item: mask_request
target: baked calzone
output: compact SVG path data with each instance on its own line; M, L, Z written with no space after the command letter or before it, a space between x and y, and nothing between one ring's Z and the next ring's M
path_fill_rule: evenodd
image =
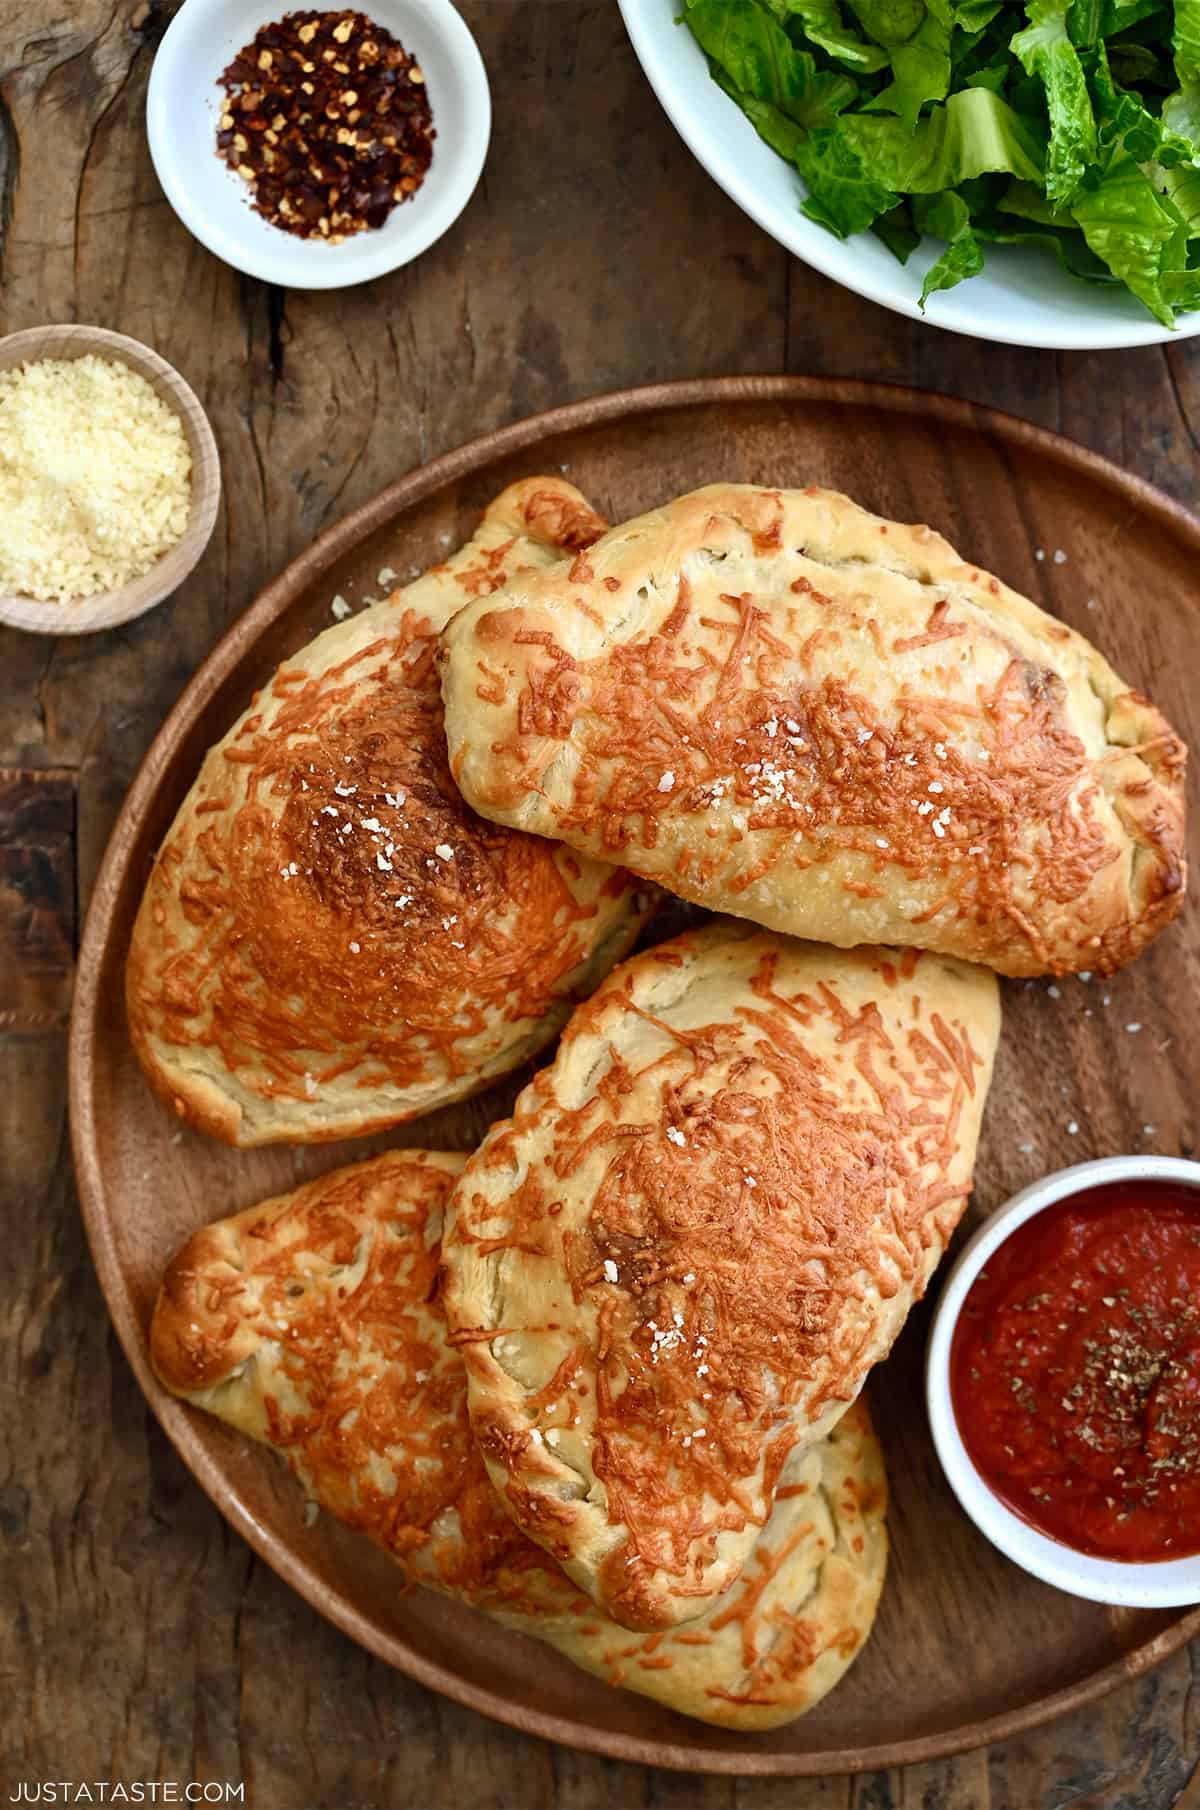
M790 1463L836 1423L920 1296L964 1207L1001 1019L992 973L942 956L864 947L848 953L786 939L725 918L625 962L570 1019L558 1051L469 1160L452 1194L443 1254L447 1322L467 1364L473 1430L493 1480L518 1524L554 1556L609 1616L632 1629L667 1628L707 1612L743 1571Z
M790 1458L781 1475L775 1508L737 1583L706 1618L690 1623L685 1635L633 1635L603 1616L545 1552L520 1532L501 1506L470 1436L463 1360L449 1344L435 1294L442 1206L464 1159L435 1152L399 1151L341 1171L197 1232L169 1267L151 1326L151 1356L163 1385L281 1452L313 1500L378 1542L403 1564L405 1577L483 1609L510 1629L542 1637L588 1671L693 1716L730 1727L768 1729L809 1709L840 1679L868 1634L884 1578L886 1485L881 1455L864 1409L847 1415L829 1438Z
M560 479L537 478L512 486L490 506L472 540L451 559L382 602L329 629L281 666L226 736L210 751L158 854L134 929L127 970L127 1009L134 1047L152 1084L185 1120L235 1145L335 1139L379 1129L461 1097L514 1067L555 1035L571 1006L633 942L647 909L646 888L615 867L481 819L465 806L449 774L434 652L438 633L456 609L521 571L583 548L604 526L577 491Z
M1089 642L959 555L931 529L881 520L837 493L714 484L618 527L553 571L512 577L498 594L476 600L449 625L441 655L451 767L468 801L482 814L623 864L697 904L841 947L873 941L933 948L1015 975L1114 968L1137 954L1178 909L1184 889L1184 747L1160 713L1119 678Z

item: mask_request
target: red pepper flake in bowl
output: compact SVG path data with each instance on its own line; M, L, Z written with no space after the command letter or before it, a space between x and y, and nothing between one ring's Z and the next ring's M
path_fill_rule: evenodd
M301 237L321 237L333 244L363 230L382 227L395 207L415 195L430 165L435 135L423 71L401 44L385 29L357 11L295 11L262 28L225 70L219 80L227 95L217 136L218 153L251 187L254 208L272 224Z

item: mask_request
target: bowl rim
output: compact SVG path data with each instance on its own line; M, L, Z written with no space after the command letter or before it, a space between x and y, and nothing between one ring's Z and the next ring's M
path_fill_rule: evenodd
M128 335L90 323L63 322L28 328L0 337L0 371L52 358L71 359L93 355L117 360L148 380L181 421L192 458L191 495L187 522L179 539L164 551L146 572L122 586L76 599L36 599L23 594L0 592L0 623L27 632L70 636L93 633L134 620L166 599L186 580L207 548L216 522L222 491L220 455L212 426L198 396L179 370L150 345Z
M950 1383L950 1357L953 1337L966 1296L988 1258L1023 1225L1057 1202L1122 1180L1171 1181L1200 1192L1200 1162L1181 1157L1127 1154L1089 1160L1048 1174L1017 1192L976 1230L949 1271L936 1306L926 1349L925 1396L934 1444L947 1481L970 1520L1006 1557L1039 1579L1070 1594L1121 1607L1162 1609L1200 1604L1200 1553L1162 1560L1120 1561L1083 1553L1040 1532L1007 1506L985 1481L968 1454L954 1414Z
M171 114L165 102L165 89L191 30L223 0L186 0L173 17L158 46L148 81L145 110L148 145L156 176L169 205L188 232L214 256L247 276L304 292L346 288L375 280L419 258L455 224L478 186L489 149L492 121L491 95L486 67L472 32L451 0L392 0L440 40L468 90L469 124L460 172L439 209L402 234L373 233L368 240L372 255L360 255L355 263L339 263L330 254L338 249L274 229L282 242L277 253L270 239L260 248L232 233L219 231L211 212L203 207L172 149ZM264 3L247 7L246 31L256 30L286 9ZM310 266L301 279L296 276L295 259ZM258 220L247 207L247 218Z
M738 157L709 141L687 100L682 79L662 52L650 0L618 0L625 28L645 76L665 113L694 157L737 206L788 252L845 289L920 324L984 341L1045 350L1085 351L1122 350L1181 343L1200 332L1200 310L1184 316L1173 328L1163 326L1146 310L1143 319L1132 313L1127 321L1096 318L1094 326L1050 333L976 324L969 309L959 311L952 320L921 311L917 301L857 270L849 252L862 233L843 240L807 219L796 205L793 219L783 220L774 202L764 200ZM677 7L671 7L673 29L682 30ZM747 133L757 142L755 127L743 121ZM1076 320L1092 319L1082 310Z

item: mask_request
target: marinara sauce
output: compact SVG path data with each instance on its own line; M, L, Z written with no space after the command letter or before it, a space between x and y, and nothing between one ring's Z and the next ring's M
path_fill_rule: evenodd
M1127 1561L1171 1558L1200 1552L1200 1194L1171 1183L1133 1182L1106 1185L1057 1202L1021 1225L993 1254L965 1298L951 1345L950 1380L954 1412L966 1449L979 1472L1002 1501L1041 1531L1083 1553Z

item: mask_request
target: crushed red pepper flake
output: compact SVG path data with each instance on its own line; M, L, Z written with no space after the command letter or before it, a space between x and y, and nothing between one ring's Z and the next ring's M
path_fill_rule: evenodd
M421 185L432 161L435 134L424 74L417 61L388 31L358 11L294 11L261 29L224 70L219 83L226 92L217 135L218 154L251 187L253 208L272 224L303 238L319 237L336 244L354 233L382 227L396 206L412 198Z

